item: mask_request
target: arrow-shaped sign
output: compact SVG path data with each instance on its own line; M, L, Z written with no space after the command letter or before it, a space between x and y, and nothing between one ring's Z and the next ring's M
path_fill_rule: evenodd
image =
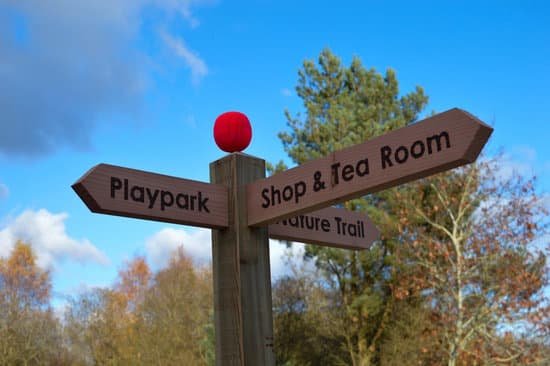
M300 166L251 183L247 187L248 224L252 226L264 225L348 200L473 162L477 157L491 134L493 129L472 115L460 109L453 109L355 146L335 152L326 157L308 162Z
M189 225L220 229L228 226L228 204L227 188L221 185L207 183L185 179L105 164L99 164L91 169L75 183L72 187L92 212Z
M294 241L340 248L347 249L366 249L370 247L373 242L378 239L380 233L371 221L365 214L332 207L328 207L309 214L301 215L288 219L282 220L274 224L269 225L268 231L270 238L282 240Z

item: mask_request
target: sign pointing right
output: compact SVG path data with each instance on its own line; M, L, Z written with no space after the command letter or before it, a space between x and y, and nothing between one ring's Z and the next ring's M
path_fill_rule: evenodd
M251 183L247 186L248 218L248 225L257 226L271 223L378 191L470 163L476 159L492 132L492 128L465 111L455 108L349 148L337 151L326 157L314 160L297 167Z
M305 215L301 215L269 225L268 229L269 237L273 239L292 241L356 250L367 249L371 246L373 242L379 238L380 233L367 215L363 213L348 210L341 208L329 207Z

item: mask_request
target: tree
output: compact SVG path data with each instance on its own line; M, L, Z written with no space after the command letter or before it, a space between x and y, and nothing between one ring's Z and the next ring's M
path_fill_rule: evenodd
M320 55L318 60L319 68L311 61L305 61L299 75L297 94L303 101L306 114L305 119L301 119L299 114L293 118L288 110L285 113L291 132L280 132L279 137L283 143L285 150L296 164L328 155L332 152L361 142L414 122L429 100L420 86L415 91L399 98L398 83L395 72L389 68L383 76L373 69L366 70L356 56L348 68L342 66L340 60L326 48Z
M404 276L399 290L406 295L410 290L423 293L434 318L441 347L431 349L435 357L450 366L458 365L507 363L526 364L547 361L537 340L548 339L548 320L542 321L548 314L548 297L543 293L549 279L545 269L546 255L533 241L548 233L547 213L540 197L536 194L533 180L516 176L500 178L498 161L485 161L410 184L407 190L396 195L396 205L400 205L400 230L404 245L398 248L400 257L408 259L412 272Z
M0 283L2 290L2 298L3 302L21 310L27 309L38 310L47 307L50 298L51 290L51 280L49 271L40 269L36 264L36 257L31 246L20 241L18 241L15 245L10 255L7 259L0 259Z
M338 330L342 328L342 322L338 315L338 303L336 294L329 289L324 287L317 271L312 271L302 266L298 269L293 265L291 275L284 276L276 281L273 287L274 347L276 351L276 364L284 366L296 366L321 365L328 366L350 364L349 354L340 346L345 342Z
M120 307L114 307L115 302L112 290L97 288L83 293L71 300L65 312L64 323L64 332L68 349L74 360L74 365L117 365L121 360L119 328L118 324L122 321Z
M139 305L143 302L145 294L149 286L152 275L144 257L137 257L127 263L125 267L118 271L118 282L115 286L115 291L121 295L122 307L126 308L127 312L131 313L136 311Z
M399 127L403 127L415 121L428 101L421 87L408 94L400 96L395 72L389 68L384 76L372 69L365 69L358 58L354 58L349 67L342 66L340 60L327 49L319 55L318 66L312 61L305 61L299 75L297 94L303 101L306 114L303 120L299 114L294 118L287 110L286 117L290 132L282 132L279 136L287 153L296 164L328 155L332 152L364 141ZM349 355L350 363L355 366L367 366L378 358L383 333L390 319L393 306L392 282L395 263L392 258L397 235L395 220L387 214L387 195L392 195L391 191L347 202L344 206L352 210L366 211L382 231L382 241L374 245L371 250L359 252L312 246L307 247L306 256L314 259L317 266L325 275L326 283L338 296L337 316L343 320L339 335L344 341L343 346Z
M94 289L83 294L73 301L68 308L65 318L68 345L77 365L211 365L214 360L214 345L212 317L212 281L210 271L203 268L196 268L188 257L180 251L174 253L167 268L161 270L153 275L143 257L138 257L128 262L119 271L117 280L112 288Z
M139 349L143 351L138 354L139 358L134 364L149 365L153 364L180 365L206 365L213 364L214 358L212 277L209 268L196 268L191 259L184 254L180 249L174 253L167 268L160 271L155 275L152 284L145 294L143 304L139 311L140 322L136 324L137 343Z
M118 273L118 278L112 289L94 289L82 294L72 301L65 314L66 324L66 332L70 350L80 364L89 364L113 365L120 364L136 364L136 355L143 351L137 345L138 334L136 330L140 317L139 312L150 284L151 272L143 257L137 257L125 263Z
M41 269L36 265L36 257L30 245L18 241L7 259L0 259L0 365L34 365L53 364L55 360L60 360L59 353L54 350L61 347L61 339L59 325L49 305L51 290L51 279L49 271Z
M438 365L440 360L434 359L432 350L439 347L436 330L433 324L431 311L425 306L424 298L417 295L413 295L401 300L393 302L393 306L391 319L383 335L383 339L380 346L379 364L383 366L404 365Z

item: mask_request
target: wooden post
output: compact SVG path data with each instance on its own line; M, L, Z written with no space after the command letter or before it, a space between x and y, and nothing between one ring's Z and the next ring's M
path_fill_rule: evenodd
M212 231L214 294L214 307L216 342L216 365L263 366L275 366L275 358L273 350L273 328L268 232L266 227L249 228L247 221L246 184L265 177L265 161L242 153L234 153L210 164L211 182L228 186L228 229Z

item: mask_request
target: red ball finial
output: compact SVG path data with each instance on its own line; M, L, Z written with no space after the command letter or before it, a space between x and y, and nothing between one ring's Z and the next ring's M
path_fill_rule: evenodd
M216 118L214 126L214 138L217 145L223 151L231 153L243 151L250 143L252 136L252 130L251 125L247 117L242 112L225 112Z

